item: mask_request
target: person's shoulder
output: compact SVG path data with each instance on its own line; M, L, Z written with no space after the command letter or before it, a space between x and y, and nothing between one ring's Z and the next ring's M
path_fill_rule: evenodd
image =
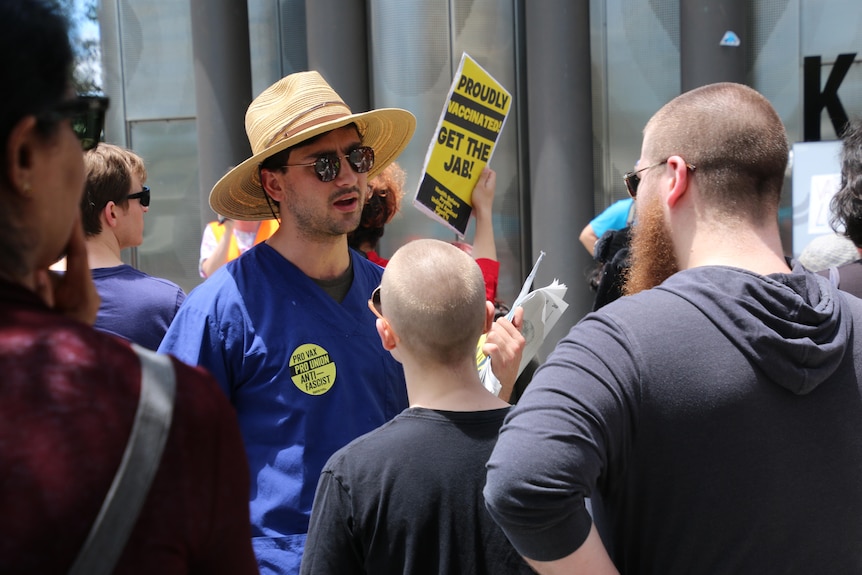
M221 417L232 412L232 408L226 395L220 388L214 377L202 367L189 365L171 354L167 354L170 358L176 375L178 400L189 404L191 411L190 416L205 417L215 414Z
M839 281L839 289L844 292L850 294L856 298L862 298L862 260L858 260L838 267Z
M601 215L614 215L622 213L627 213L633 203L633 198L625 198L613 202L599 214Z
M118 266L93 268L91 270L91 275L95 281L106 280L124 277L136 277L143 273L128 264L116 265Z
M178 299L182 301L186 295L184 290L177 284L167 279L154 276L128 265L124 265L113 268L102 268L106 270L114 270L109 273L98 276L94 275L94 281L100 288L100 293L103 297L107 297L114 293L114 297L119 296L125 297L131 294L135 294L135 298L129 298L129 305L137 303L148 306L160 301L174 305ZM111 290L109 293L103 290Z
M149 278L154 286L159 286L160 290L164 291L170 298L175 300L178 298L183 301L187 294L182 287L170 280L161 277L149 276Z
M337 474L346 473L358 465L364 466L371 462L375 462L382 465L384 460L389 457L398 455L392 448L393 441L400 442L403 437L400 427L405 419L405 411L393 418L393 419L374 429L354 439L336 451L329 459L323 469Z
M862 259L857 259L857 260L838 266L838 270L841 272L848 271L846 272L862 275ZM827 274L828 276L828 270L826 270Z
M150 275L140 270L136 270L139 280L149 286L155 289L167 290L173 293L180 291L185 292L179 285L172 281L165 278Z

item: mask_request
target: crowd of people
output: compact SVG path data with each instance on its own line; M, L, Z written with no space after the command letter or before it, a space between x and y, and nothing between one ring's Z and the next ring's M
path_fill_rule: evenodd
M393 164L412 138L416 122L411 112L393 107L354 113L318 71L298 72L280 79L251 101L245 120L252 155L228 171L211 190L210 206L221 217L205 228L200 261L203 282L190 293L123 263L120 251L140 244L151 195L143 159L129 149L101 142L108 98L75 94L69 81L73 57L66 21L50 1L0 2L0 76L8 86L0 112L0 370L0 573L479 573L847 573L862 570L862 437L855 428L862 417L862 300L862 260L816 272L784 256L776 217L789 153L786 131L772 104L754 89L735 83L711 84L683 93L659 109L645 126L640 158L623 180L632 199L613 209L615 222L592 221L581 238L592 251L607 230L631 228L620 294L577 322L540 366L514 406L508 402L524 349L521 310L508 319L495 313L496 258L491 217L496 174L486 168L473 192L477 222L472 254L440 240L413 240L385 260L375 251L384 227L399 209L404 177ZM852 122L843 135L842 186L832 202L835 229L862 250L862 123ZM476 368L476 346L485 333L484 348L505 391L497 396L484 388ZM64 257L63 273L50 269Z

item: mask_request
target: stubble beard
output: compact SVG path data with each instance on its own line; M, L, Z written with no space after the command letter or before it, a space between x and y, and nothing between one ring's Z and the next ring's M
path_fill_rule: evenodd
M630 256L631 266L625 280L623 291L625 295L631 295L657 286L679 270L674 248L672 237L665 221L661 205L656 197L653 201L641 199L637 209L637 223L633 227Z
M353 231L358 227L361 220L362 211L367 195L359 192L359 201L357 209L349 213L339 213L333 216L328 211L324 214L319 212L317 208L304 204L300 204L297 200L299 196L294 190L289 190L288 196L283 204L283 210L289 211L298 231L301 235L319 240L326 240L341 237ZM330 206L348 193L358 192L358 188L354 188L347 191L340 190L329 195L326 206Z

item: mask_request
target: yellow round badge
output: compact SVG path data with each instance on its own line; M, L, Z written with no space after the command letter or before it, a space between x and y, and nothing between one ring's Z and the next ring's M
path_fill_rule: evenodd
M291 378L296 387L301 391L310 395L320 395L326 393L334 384L336 377L336 366L325 349L315 344L303 344L295 349L291 356L289 365L291 372Z

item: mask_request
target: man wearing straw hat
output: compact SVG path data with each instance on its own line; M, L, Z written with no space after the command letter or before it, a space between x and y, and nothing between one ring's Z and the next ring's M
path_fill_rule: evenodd
M328 457L346 443L386 422L408 406L402 367L381 346L367 300L381 280L382 269L348 248L347 233L357 228L367 194L367 182L403 152L415 129L415 116L403 109L382 109L355 114L316 71L291 74L265 90L248 108L245 126L254 155L227 173L212 189L209 202L215 212L241 220L281 219L273 236L222 268L189 295L165 337L160 350L211 370L235 407L244 438L252 475L250 505L254 547L262 573L298 573L317 478Z

